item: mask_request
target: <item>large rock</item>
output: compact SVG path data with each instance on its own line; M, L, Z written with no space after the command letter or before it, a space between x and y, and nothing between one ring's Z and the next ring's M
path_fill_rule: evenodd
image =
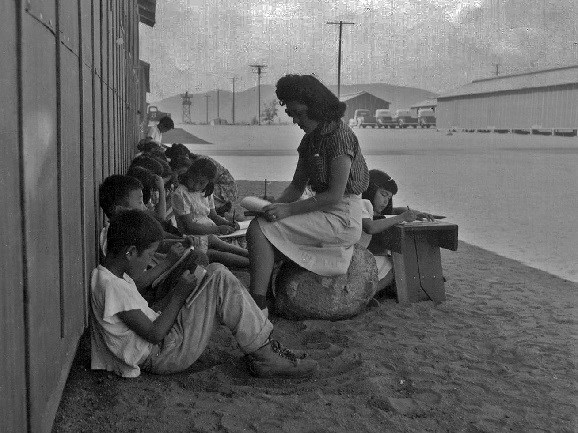
M348 270L347 274L333 277L325 277L306 270L287 260L273 277L273 291L275 295L275 308L276 314L292 320L308 319L326 319L335 320L351 317L363 310L375 293L377 286L377 269L374 256L367 250L356 245L351 263Z

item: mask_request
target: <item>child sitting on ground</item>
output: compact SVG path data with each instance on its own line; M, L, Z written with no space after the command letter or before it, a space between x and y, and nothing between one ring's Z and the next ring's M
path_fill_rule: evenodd
M91 279L91 368L112 371L123 377L138 377L142 370L160 374L179 372L189 368L205 350L216 321L220 322L231 330L246 358L250 372L257 377L307 377L317 369L317 362L298 356L270 338L273 326L262 313L241 283L222 265L210 264L200 281L187 270L178 282L153 310L139 293L134 282L148 265L163 236L162 228L154 218L142 211L128 210L117 214L111 221L107 236L108 253L103 263L93 271Z
M392 197L399 191L396 182L386 173L375 169L369 171L369 186L362 195L363 210L362 215L362 234L358 245L368 249L374 254L378 270L378 281L377 293L391 286L394 280L393 265L387 250L387 241L385 236L374 239L374 234L382 234L395 225L404 222L410 222L420 219L434 220L431 215L420 211L412 210L407 207L393 208ZM383 218L384 215L396 215L388 218ZM375 243L382 244L374 248Z
M166 239L167 255L157 254L154 261L154 265L138 276L135 281L139 290L148 301L153 302L164 295L172 286L180 275L170 275L166 280L155 287L152 286L153 282L166 271L178 260L185 250L185 246L198 245L198 240L193 237L182 238L168 235L164 232L164 237L173 239ZM137 179L129 176L119 175L111 175L105 179L99 188L99 203L105 214L109 220L121 211L128 210L139 210L146 211L147 209L143 201L143 184ZM173 272L178 273L190 267L194 267L198 264L207 265L209 261L206 255L199 251L192 251L187 259ZM107 256L108 248L107 241L108 223L106 223L101 232L100 239L101 252L103 256Z
M208 249L207 254L211 262L218 262L230 267L244 268L249 266L248 250L228 243L217 237L216 235L225 235L239 229L239 225L216 214L212 193L213 186L212 182L216 174L216 167L209 159L196 159L188 169L179 179L179 184L172 197L172 205L178 228L185 234L206 236Z

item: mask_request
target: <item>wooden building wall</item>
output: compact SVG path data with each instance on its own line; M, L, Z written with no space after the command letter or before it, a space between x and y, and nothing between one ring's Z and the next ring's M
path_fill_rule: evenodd
M1 127L3 154L0 159L1 239L0 282L0 394L1 432L49 432L79 339L87 323L88 288L90 273L97 261L97 235L102 223L96 196L97 188L104 176L127 169L138 135L138 104L142 98L138 77L138 12L136 0L3 0L0 31L3 59L0 63Z
M498 129L530 129L536 125L544 129L578 129L578 83L566 85L510 91L489 94L469 95L455 97L439 98L436 112L438 128L484 129L488 127L494 127Z

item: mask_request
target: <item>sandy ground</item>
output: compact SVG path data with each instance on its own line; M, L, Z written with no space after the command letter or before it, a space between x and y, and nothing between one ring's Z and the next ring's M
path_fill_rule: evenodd
M186 372L167 376L142 375L135 379L122 379L106 372L90 371L89 346L86 335L82 340L65 389L53 432L422 432L426 431L461 432L573 432L577 430L577 362L578 285L461 242L457 252L442 251L447 301L435 307L430 301L402 306L390 299L377 299L361 314L353 319L334 322L274 320L274 336L292 347L310 350L311 356L319 360L320 370L311 380L291 381L255 379L248 374L240 358L241 354L228 330L219 327L202 358ZM262 185L254 182L240 182L241 194L262 194ZM270 194L277 195L284 185L275 182L267 188ZM238 275L247 282L247 273Z

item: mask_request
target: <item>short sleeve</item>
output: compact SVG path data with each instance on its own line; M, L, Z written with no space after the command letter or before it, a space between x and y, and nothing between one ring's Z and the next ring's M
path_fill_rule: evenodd
M362 219L373 219L373 208L372 204L369 200L363 199L362 202Z
M146 301L138 292L135 285L120 279L118 282L110 283L106 286L104 294L104 300L103 321L113 324L117 323L122 320L117 315L116 313L133 310L144 310L148 308L148 305Z
M177 189L173 194L171 198L171 204L175 215L179 216L183 215L187 215L191 213L190 205L185 199L182 193Z
M326 150L326 159L330 161L339 156L346 155L353 159L354 159L357 152L358 146L357 140L354 134L351 133L344 128L338 128L328 139L328 143L324 147Z

